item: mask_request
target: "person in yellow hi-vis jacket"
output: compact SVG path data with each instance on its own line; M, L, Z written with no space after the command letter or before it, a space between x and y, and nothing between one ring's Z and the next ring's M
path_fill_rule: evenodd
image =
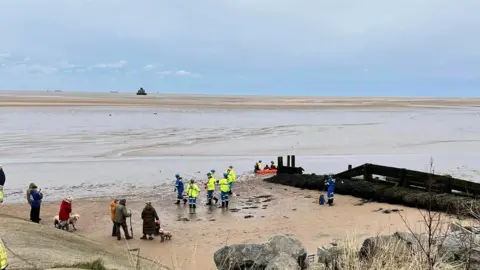
M190 213L195 212L196 204L196 200L200 191L200 189L197 184L196 184L194 179L190 179L190 184L187 185L188 202L189 202Z
M229 183L229 190L230 188L229 194L232 194L232 188L233 182L237 181L236 180L236 175L234 169L233 171L233 166L229 166L229 168L227 170L228 177Z
M6 249L3 242L1 238L0 239L0 270L6 270L8 265L7 260L7 256Z
M230 191L230 187L229 183L228 174L226 173L224 173L224 178L220 180L219 179L219 183L221 194L221 199L222 203L221 208L228 208L229 200L228 195Z

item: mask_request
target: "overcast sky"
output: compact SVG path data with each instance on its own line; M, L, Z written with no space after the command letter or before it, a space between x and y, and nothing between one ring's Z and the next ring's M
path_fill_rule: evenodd
M449 1L443 0L425 0L389 1L383 0L341 1L305 0L295 1L273 0L174 0L94 0L0 0L0 90L36 90L57 89L77 91L134 91L140 87L152 92L252 94L388 96L480 96L480 0Z

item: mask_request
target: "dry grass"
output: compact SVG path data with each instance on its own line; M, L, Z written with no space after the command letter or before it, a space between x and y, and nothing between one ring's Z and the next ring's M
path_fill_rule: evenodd
M358 245L354 236L350 236L345 238L343 242L338 245L340 255L335 260L333 265L329 265L328 269L362 270L366 269L377 270L421 270L430 269L428 260L423 252L415 252L412 248L407 246L403 240L393 240L385 242L378 248L372 256L362 260L359 255L358 249ZM464 265L454 265L447 263L441 258L434 264L434 269L442 270L465 269Z

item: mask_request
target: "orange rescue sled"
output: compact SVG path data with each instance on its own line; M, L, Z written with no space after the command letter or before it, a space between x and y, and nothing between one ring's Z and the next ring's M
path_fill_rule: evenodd
M277 170L275 169L262 169L264 170L260 170L255 173L257 174L276 174L277 172Z

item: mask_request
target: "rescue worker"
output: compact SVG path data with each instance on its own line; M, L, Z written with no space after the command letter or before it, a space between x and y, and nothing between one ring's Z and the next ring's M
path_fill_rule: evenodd
M182 198L185 205L187 201L185 198L183 198L184 189L184 185L182 177L177 173L175 176L176 178L176 180L174 192L177 192L177 200L175 204L180 204L180 200L182 200Z
M6 270L8 265L7 258L6 248L5 247L3 242L1 238L0 239L0 270Z
M277 169L278 166L277 165L274 161L271 161L270 169Z
M225 173L223 174L224 178L219 181L219 183L221 194L221 198L222 204L221 208L228 208L229 201L229 197L228 197L230 190L229 186L230 187L227 173Z
M213 168L210 172L215 179L215 172L216 172Z
M262 160L260 160L255 164L254 168L254 172L256 172L262 170Z
M214 203L216 204L218 200L217 198L213 196L215 190L215 186L216 180L210 171L208 174L207 172L207 178L208 178L206 186L207 190L207 199L208 201L206 205L212 205L212 198L215 202Z
M189 206L189 208L194 209L196 208L196 200L200 191L200 189L197 184L196 184L194 179L191 179L190 182L191 183L187 185L187 191Z
M329 178L327 181L328 190L327 188L327 202L329 206L332 206L333 204L334 198L335 180L333 176L333 174L331 174L330 173Z
M229 183L229 187L230 191L229 194L232 194L232 186L234 181L235 183L236 179L236 175L233 169L233 166L229 166L229 168L227 170L228 177Z

